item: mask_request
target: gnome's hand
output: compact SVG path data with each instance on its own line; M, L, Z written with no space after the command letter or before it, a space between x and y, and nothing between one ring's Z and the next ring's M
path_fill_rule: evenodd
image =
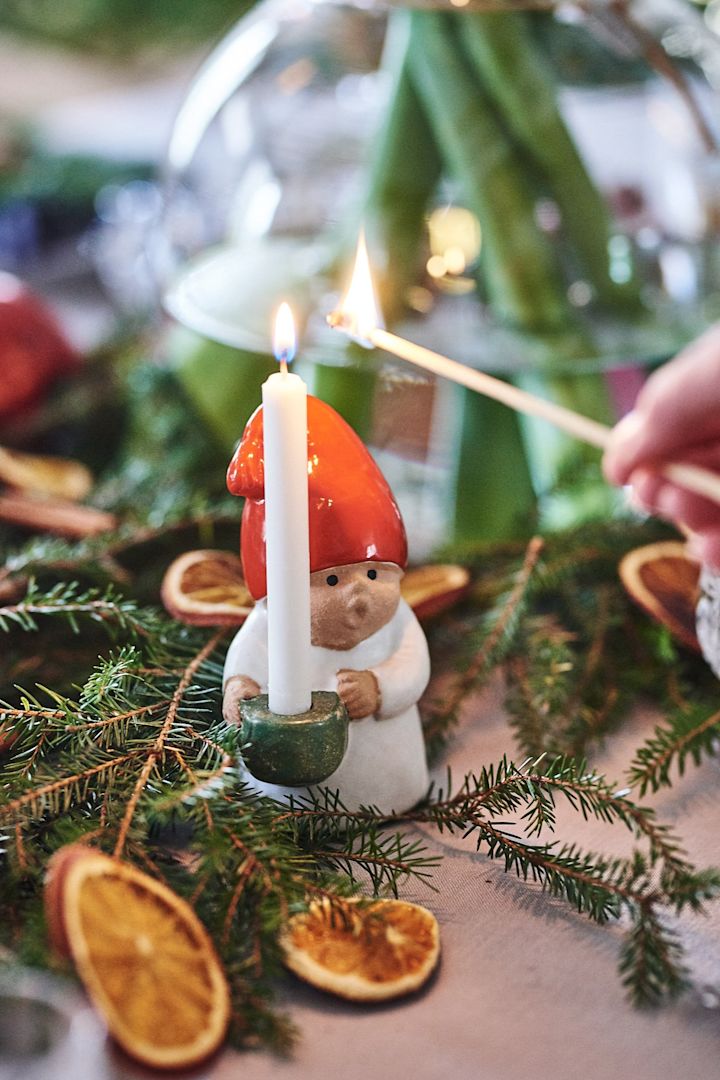
M349 717L354 720L364 718L378 711L380 704L380 693L377 680L373 672L369 670L358 671L349 669L340 669L337 674L337 691L347 710Z
M252 698L260 694L260 688L258 683L250 677L242 675L237 675L230 678L226 683L223 698L223 717L228 724L240 724L241 720L239 712L239 702Z

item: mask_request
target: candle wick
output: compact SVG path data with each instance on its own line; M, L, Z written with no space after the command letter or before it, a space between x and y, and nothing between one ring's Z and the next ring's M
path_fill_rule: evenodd
M283 376L288 376L288 368L287 355L285 352L280 358L280 371Z

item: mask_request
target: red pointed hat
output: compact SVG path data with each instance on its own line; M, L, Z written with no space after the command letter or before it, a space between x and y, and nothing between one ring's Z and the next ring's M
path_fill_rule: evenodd
M336 411L319 399L308 395L309 542L311 572L367 560L391 562L404 567L407 561L407 542L401 515L389 486L362 441ZM246 497L241 526L241 553L245 580L253 597L257 600L266 595L263 417L261 405L250 418L228 469L227 482L230 493Z

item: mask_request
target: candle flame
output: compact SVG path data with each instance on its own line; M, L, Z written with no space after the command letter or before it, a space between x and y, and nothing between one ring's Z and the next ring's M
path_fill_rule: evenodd
M287 370L287 364L293 361L296 351L296 337L294 320L292 312L287 302L282 302L277 311L275 319L273 342L273 352L275 357L281 364L283 370Z
M349 286L337 310L329 318L330 324L342 329L351 337L366 347L372 347L371 332L384 325L374 287L364 233L361 229L358 241L353 271Z

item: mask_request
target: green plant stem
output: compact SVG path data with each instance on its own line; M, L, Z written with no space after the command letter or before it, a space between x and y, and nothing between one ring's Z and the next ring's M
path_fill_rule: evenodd
M397 11L390 14L383 64L392 84L383 124L376 142L370 173L366 212L367 223L371 231L377 235L387 260L381 280L381 297L384 313L390 319L403 307L406 289L418 281L421 267L425 214L442 172L442 160L433 131L410 78L410 19L407 11Z
M558 90L551 67L534 41L524 13L491 15L468 13L456 15L460 39L483 87L529 159L535 161L561 211L565 233L578 257L581 269L591 283L600 302L617 310L618 303L639 308L640 302L635 284L619 286L610 278L608 247L610 220L605 204L589 175L561 115L558 103Z
M464 388L458 388L457 416L459 427L456 449L453 496L454 516L454 536L457 541L495 541L511 538L527 538L534 528L537 520L536 498L517 414L499 403Z
M410 66L414 85L426 111L447 165L460 183L465 199L480 221L483 236L482 265L490 303L500 318L512 325L531 331L563 330L572 319L565 297L559 270L550 243L535 227L532 210L534 199L526 172L513 144L462 55L455 34L456 20L438 12L410 12Z
M462 187L464 197L480 221L482 232L481 266L491 308L500 320L534 337L535 360L539 369L568 364L569 373L544 376L549 396L604 423L612 417L605 379L600 374L574 375L570 367L574 361L592 356L596 350L567 298L560 266L550 239L539 231L534 218L537 190L527 158L520 151L463 53L456 16L424 11L411 13L410 59L413 82L429 118L445 160ZM596 453L536 425L532 431L543 455L559 470L570 460L598 457ZM489 432L477 432L478 442L487 440ZM494 531L494 539L512 534ZM473 514L470 525L478 524L478 514ZM507 473L509 489L513 483L511 473ZM521 471L517 482L524 483Z

